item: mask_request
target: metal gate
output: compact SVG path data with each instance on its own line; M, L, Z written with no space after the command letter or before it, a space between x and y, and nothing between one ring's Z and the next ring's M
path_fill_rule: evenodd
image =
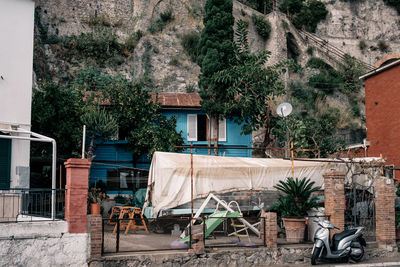
M347 165L347 170L345 188L346 207L345 210L345 228L349 228L357 226L364 226L363 234L368 241L375 241L376 237L375 233L376 228L375 213L375 190L374 186L375 178L381 176L382 165L381 163L373 162L363 163L357 164L353 163Z

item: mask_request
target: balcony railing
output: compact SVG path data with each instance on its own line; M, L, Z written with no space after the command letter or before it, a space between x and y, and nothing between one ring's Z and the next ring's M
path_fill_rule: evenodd
M7 190L0 190L0 222L15 222L26 221L64 219L65 201L65 189L11 189ZM52 197L54 191L55 193L55 215L53 219L51 215L52 205Z

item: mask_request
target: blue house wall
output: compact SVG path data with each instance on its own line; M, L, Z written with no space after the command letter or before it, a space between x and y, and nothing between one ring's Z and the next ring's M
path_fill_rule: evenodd
M111 170L115 170L119 168L128 167L133 167L132 155L127 148L127 141L123 140L117 140L119 141L96 142L95 153L94 151L95 157L92 164L90 172L90 185L95 186L100 179L105 183L107 183L107 172ZM252 138L251 134L247 135L241 135L241 125L239 125L232 120L226 118L226 141L219 141L219 156L242 157L251 157L252 153L251 149L239 149L239 146L243 148L252 146ZM169 118L175 115L177 122L176 130L181 133L184 140L184 145L190 145L190 143L187 139L187 114L205 114L205 112L198 110L163 110L162 114ZM194 154L208 155L207 141L193 141L193 146L204 146L204 149L197 148L193 149ZM143 155L139 160L135 168L145 169L149 169L152 160ZM109 191L108 194L129 193L129 191L126 192L120 191ZM222 147L238 147L238 149L225 149ZM190 149L185 149L182 153L190 153ZM213 156L213 149L211 149L211 153ZM110 166L112 165L119 165L117 166Z
M240 157L252 157L252 149L239 149L239 146L243 148L252 146L252 138L251 134L247 135L241 135L241 125L239 125L232 120L226 118L226 141L218 141L219 151L218 149L219 156ZM177 122L177 126L176 128L177 132L182 131L182 136L184 140L184 145L190 145L190 141L187 141L187 114L207 114L200 110L166 110L162 112L168 119L175 115ZM192 151L196 154L208 155L208 149L196 148ZM193 146L208 146L208 141L193 141ZM223 149L223 147L238 147L238 149ZM190 153L190 149L187 149L182 152L185 153ZM211 153L213 156L213 148Z

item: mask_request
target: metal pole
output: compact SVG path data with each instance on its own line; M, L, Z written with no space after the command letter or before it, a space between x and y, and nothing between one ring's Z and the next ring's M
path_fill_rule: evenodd
M51 216L54 221L55 220L56 212L55 208L56 200L56 142L53 138L52 143L53 150L52 161L52 197Z
M117 218L117 228L116 243L116 253L120 252L119 251L119 247L120 231L120 220L121 219Z
M82 144L82 159L86 158L85 157L85 149L86 133L86 125L83 125L83 129Z
M261 218L263 219L263 232L264 230L263 243L264 247L266 247L266 217Z
M104 253L104 230L105 226L104 223L105 225L105 220L102 219L102 240L101 255L105 254Z
M292 177L294 180L294 157L293 144L293 140L291 140L291 150L290 148L291 156L291 165Z
M193 199L193 193L194 189L193 184L193 152L192 141L191 144L191 150L190 148L191 154L191 224L193 221L194 206Z

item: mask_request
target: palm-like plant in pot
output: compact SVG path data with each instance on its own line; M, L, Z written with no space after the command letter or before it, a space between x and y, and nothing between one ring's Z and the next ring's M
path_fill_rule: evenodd
M285 225L286 233L286 238L288 242L297 243L304 239L305 221L305 217L310 209L318 207L317 198L311 196L313 192L319 191L322 187L316 186L314 182L306 178L299 179L290 177L285 181L281 181L273 187L282 193L275 204L273 204L272 209L276 210L281 212Z

